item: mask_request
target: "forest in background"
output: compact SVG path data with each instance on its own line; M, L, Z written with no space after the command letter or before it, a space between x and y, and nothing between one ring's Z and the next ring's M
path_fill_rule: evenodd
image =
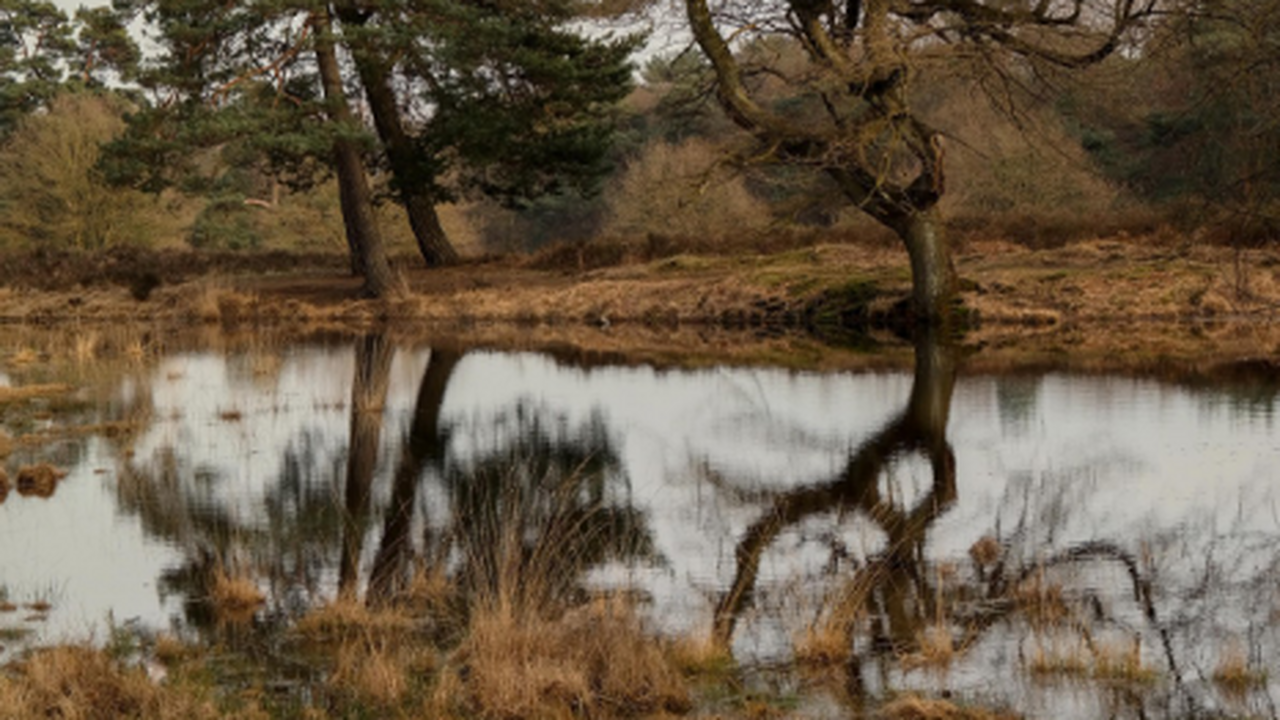
M949 189L941 203L954 238L1004 239L1038 248L1117 234L1251 247L1275 241L1280 223L1280 100L1280 26L1276 0L1211 0L1192 13L1152 28L1140 52L1117 53L1083 72L1066 75L956 61L916 67L909 88L913 109L945 134ZM2 11L9 23L1 61L0 246L8 250L55 249L94 251L123 246L233 250L346 251L338 187L327 168L312 171L305 183L291 182L256 144L218 139L188 156L203 182L147 188L109 182L101 148L126 133L126 118L143 113L149 101L118 68L137 65L137 49L105 8L65 18L51 5L18 1ZM575 187L546 188L521 196L488 193L468 183L437 207L447 236L463 256L532 251L563 242L595 264L684 252L768 251L819 241L893 241L890 233L801 173L753 163L742 152L742 137L715 102L712 76L700 53L691 50L649 58L635 73L635 87L608 111L609 135L598 172ZM411 255L415 242L388 174L372 156L369 176L387 245L394 254ZM766 56L778 68L801 64L801 49L782 40L752 42L738 52ZM32 52L34 36L47 49L56 27L63 44L58 54ZM365 126L372 126L368 105L353 94L353 108Z

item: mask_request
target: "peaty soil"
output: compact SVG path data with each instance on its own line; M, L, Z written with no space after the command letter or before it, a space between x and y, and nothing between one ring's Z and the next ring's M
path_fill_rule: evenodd
M391 326L401 333L413 328L438 336L445 332L499 345L561 345L601 353L705 353L709 358L733 354L746 337L766 343L765 362L799 353L807 366L820 354L811 346L876 344L876 321L909 292L906 254L897 248L874 244L821 244L774 254L678 255L595 268L548 262L549 255L471 260L452 268L426 269L411 257L394 262L405 292L395 300L364 300L343 256L330 254L153 252L127 248L100 254L36 252L0 256L0 322L54 327L67 323L118 322L295 330L353 330ZM1271 357L1280 352L1274 325L1280 313L1280 249L1247 250L1121 236L1038 250L997 242L968 242L955 253L964 303L978 321L965 340L998 358L1002 348L1015 348L1021 356L1116 358L1128 354L1151 358L1202 353Z

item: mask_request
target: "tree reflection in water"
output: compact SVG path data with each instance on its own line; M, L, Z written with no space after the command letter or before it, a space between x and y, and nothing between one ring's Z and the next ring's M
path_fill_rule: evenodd
M199 467L170 455L119 481L121 506L137 513L146 529L187 550L188 563L165 578L166 590L186 597L189 624L213 623L200 607L212 566L248 554L283 617L340 593L372 604L396 600L420 573L435 573L450 607L465 613L485 602L511 602L549 614L581 600L591 569L660 565L657 547L673 567L705 568L733 546L730 567L704 596L692 571L676 590L694 623L711 611L713 637L724 646L753 643L780 658L788 645L756 633L755 617L777 629L812 609L803 602L818 598L818 620L839 631L839 675L856 705L913 684L909 661L924 654L930 633L944 634L959 667L1026 678L1037 674L1031 659L1043 638L1047 648L1059 637L1090 674L1105 660L1104 632L1147 653L1142 660L1179 692L1195 684L1190 639L1164 577L1146 557L1146 537L1122 531L1059 533L1047 518L1086 513L1093 485L1062 483L1061 472L1044 474L1045 493L1029 493L1013 474L997 479L1006 495L992 515L984 509L944 548L960 513L955 444L966 451L960 430L947 437L960 350L931 336L917 338L911 389L905 405L846 454L835 448L825 482L722 499L727 521L679 527L679 543L653 534L676 504L653 488L685 490L664 468L633 504L630 482L647 483L645 463L624 466L638 448L673 446L627 444L644 425L616 410L653 380L589 373L571 376L558 365L532 381L563 380L554 401L529 400L546 388L504 387L492 412L445 414L445 402L464 355L444 346L431 350L409 415L410 392L388 392L393 350L386 339L371 335L356 342L354 372L343 354L342 374L351 378L350 405L285 440L283 468L270 482L252 523L217 502L197 502ZM813 584L775 605L763 560L828 519L844 530L870 527L877 551L857 561L833 563ZM997 398L1000 426L991 438L1044 433L1035 379ZM901 468L920 469L922 491L905 501L893 478ZM962 453L959 483L970 505L982 481ZM995 533L967 564L963 548L985 532ZM642 589L661 602L665 588L650 577ZM804 572L804 558L785 557L783 572ZM969 413L972 393L961 392L955 414ZM381 427L403 409L406 430ZM560 400L563 387L583 390L571 403ZM696 458L711 434L689 443ZM681 392L697 379L670 377ZM1205 605L1214 597L1206 564ZM743 450L742 466L756 460ZM814 453L812 443L793 452Z
M912 647L925 623L936 614L935 594L923 569L923 547L929 526L956 500L955 456L945 436L956 375L957 347L930 333L922 333L915 343L915 372L908 406L851 454L841 473L830 481L778 494L763 516L749 527L735 550L736 570L732 584L721 597L715 610L713 635L718 644L729 645L739 618L752 601L762 555L783 531L815 515L857 510L869 518L886 536L885 549L866 563L848 583L843 603L862 603L872 619L873 652L905 652ZM881 489L880 478L890 463L909 453L922 453L931 467L933 478L929 491L911 507L901 507ZM860 684L857 654L850 656L850 683ZM851 648L853 636L844 640Z
M186 625L209 630L220 625L210 601L212 579L230 563L250 566L255 577L270 585L271 610L254 618L257 625L297 615L325 595L326 578L336 579L338 596L378 603L394 600L424 568L445 575L450 593L464 608L479 598L503 597L542 606L579 599L584 572L605 562L652 556L653 543L643 515L630 504L628 476L620 464L602 416L595 415L580 428L521 402L510 407L493 423L506 429L499 440L479 455L460 457L449 452L454 431L442 418L445 396L463 353L448 346L433 348L422 375L407 430L394 455L383 455L385 416L394 346L381 334L369 334L356 340L346 449L330 447L306 430L287 442L279 476L267 485L259 515L240 516L217 501L200 500L200 489L220 482L208 469L186 468L175 447L163 449L150 463L124 462L117 494L123 510L137 515L149 532L185 550L186 562L165 572L159 583L162 595L181 597ZM380 494L376 486L380 477L389 478L389 494Z
M545 419L522 403L514 408L507 428L510 444L494 446L488 454L451 466L445 475L452 521L447 533L436 539L443 545L435 550L436 556L451 555L459 564L454 576L458 591L470 602L509 602L538 612L578 601L583 573L609 560L625 561L653 557L653 543L644 516L629 503L629 481L619 462L602 417L594 414L583 428L571 429L563 421Z

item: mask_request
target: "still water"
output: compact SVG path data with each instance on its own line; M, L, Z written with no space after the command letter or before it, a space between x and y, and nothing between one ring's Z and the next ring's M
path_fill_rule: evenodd
M362 339L232 350L184 350L118 369L80 363L62 400L7 404L3 421L13 438L61 425L84 428L45 443L17 443L6 468L46 461L68 472L52 494L10 491L0 504L1 661L25 645L103 637L110 625L195 635L212 623L198 578L212 562L250 568L269 599L263 617L288 618L341 592L390 592L427 558L462 573L486 553L485 515L555 561L543 568L576 595L623 590L634 596L657 633L713 636L729 644L738 662L792 689L804 683L785 671L815 632L855 604L845 636L854 653L838 670L846 696L918 688L1005 706L1034 717L1223 712L1271 715L1280 667L1280 405L1277 380L1187 383L1121 374L970 374L957 350L920 342L912 368L820 373L755 367L681 369L564 363L548 355L394 345L378 336ZM1237 693L1224 692L1213 676L1235 656L1262 680ZM1141 675L1099 671L1112 657L1132 658ZM949 660L931 661L929 636L946 634ZM12 368L4 384L23 385L40 370ZM817 702L811 714L841 711Z

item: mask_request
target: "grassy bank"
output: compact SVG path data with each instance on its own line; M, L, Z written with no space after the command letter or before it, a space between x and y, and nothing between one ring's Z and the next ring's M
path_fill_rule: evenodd
M383 302L356 299L359 282L345 274L343 258L331 255L150 253L134 250L104 256L44 253L8 257L0 298L0 320L12 327L79 328L77 346L52 351L81 355L110 352L114 330L93 331L94 326L137 327L136 338L115 349L141 357L159 337L206 329L210 335L295 336L376 328L393 334L518 349L551 350L585 363L618 356L659 364L742 362L825 368L886 362L831 347L877 345L877 331L850 338L840 326L844 319L891 306L909 290L906 256L893 245L845 243L822 244L759 255L666 255L649 259L645 253L615 252L608 263L567 263L564 248L537 255L471 261L453 268L428 270L403 257L397 267L408 293L400 299ZM965 343L985 350L973 366L1066 363L1076 367L1152 366L1170 358L1232 358L1273 355L1278 343L1274 322L1280 314L1280 249L1240 251L1212 245L1186 245L1158 236L1087 241L1039 251L1008 243L968 241L955 258L963 283L962 300L979 318Z
M765 255L674 254L646 260L619 253L609 265L570 263L560 249L539 255L470 261L458 267L428 271L408 256L399 260L398 271L408 294L390 303L356 300L357 281L347 276L340 256L124 251L103 256L37 253L6 257L1 319L11 322L56 322L64 320L164 320L226 324L367 323L388 319L459 325L489 322L544 324L755 327L765 325L802 325L830 299L855 295L870 303L890 303L904 296L910 286L906 255L894 245L820 244ZM1274 316L1280 309L1280 249L1240 251L1212 245L1182 245L1159 236L1139 238L1120 237L1037 250L1002 242L967 242L956 255L964 302L988 325L1042 326L1127 320L1179 320Z

